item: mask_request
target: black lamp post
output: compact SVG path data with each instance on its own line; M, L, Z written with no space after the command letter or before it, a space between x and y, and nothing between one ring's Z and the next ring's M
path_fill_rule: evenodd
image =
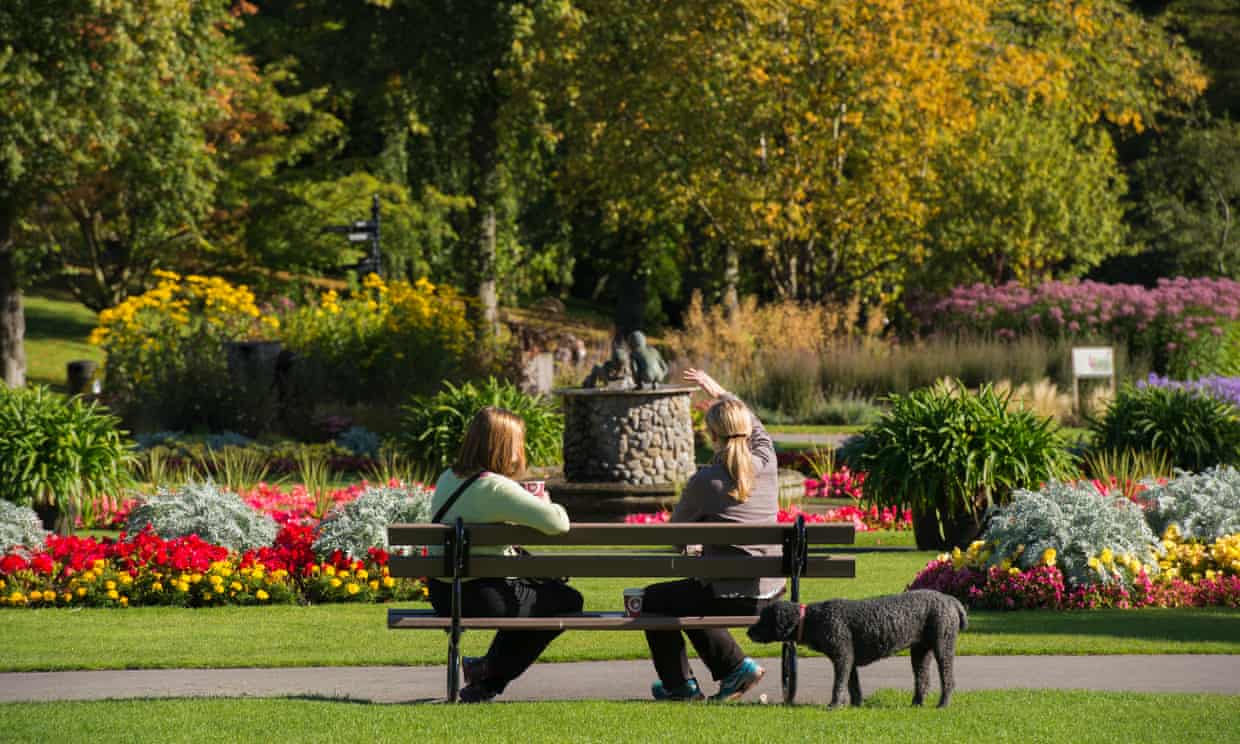
M323 228L324 232L338 233L345 234L350 243L370 243L370 252L356 264L355 268L361 278L373 272L383 278L383 269L380 245L380 203L378 195L374 195L372 199L371 219L367 221L361 220L345 225L330 226Z

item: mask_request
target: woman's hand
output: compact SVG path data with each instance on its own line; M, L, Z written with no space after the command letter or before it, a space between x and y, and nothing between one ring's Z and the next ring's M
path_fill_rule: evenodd
M688 382L698 385L704 392L713 398L717 398L727 393L727 391L705 371L692 368L684 370L683 379Z

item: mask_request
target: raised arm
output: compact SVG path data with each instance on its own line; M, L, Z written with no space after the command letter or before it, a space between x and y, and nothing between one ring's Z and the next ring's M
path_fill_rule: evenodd
M748 407L752 425L752 431L748 441L751 453L763 463L764 467L769 467L777 460L772 439L752 409ZM704 370L690 368L685 370L684 375L685 381L698 385L703 391L714 399L727 398L739 400L739 398L726 390Z

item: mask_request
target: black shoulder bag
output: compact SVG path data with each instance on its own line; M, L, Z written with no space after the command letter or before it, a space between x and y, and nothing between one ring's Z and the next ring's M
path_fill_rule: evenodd
M476 481L486 471L480 471L465 480L452 494L436 512L432 518L432 523L440 523L443 517L456 502L466 489Z

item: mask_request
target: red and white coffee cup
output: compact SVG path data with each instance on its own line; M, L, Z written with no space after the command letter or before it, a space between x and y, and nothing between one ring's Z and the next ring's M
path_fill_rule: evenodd
M536 497L544 501L548 501L549 497L546 490L546 481L542 480L530 480L528 481L523 481L521 485L530 493Z

